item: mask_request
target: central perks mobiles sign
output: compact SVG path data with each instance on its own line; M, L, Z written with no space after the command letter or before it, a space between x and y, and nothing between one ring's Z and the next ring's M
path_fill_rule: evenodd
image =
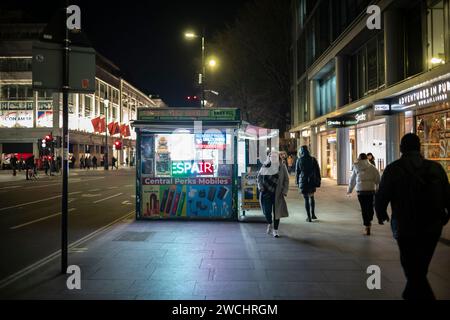
M214 175L214 168L213 161L209 160L203 161L173 161L171 169L172 177L179 177L200 176L210 176Z

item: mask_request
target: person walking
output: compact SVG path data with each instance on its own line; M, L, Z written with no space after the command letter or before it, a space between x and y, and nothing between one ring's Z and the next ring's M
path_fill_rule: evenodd
M285 218L289 216L287 205L285 198L287 195L289 188L289 175L280 153L272 152L269 157L260 170L257 177L258 188L260 192L260 204L268 224L266 234L272 234L274 238L279 238L279 231L278 233L281 218Z
M292 156L293 155L289 155L288 159L287 160L288 172L291 173L292 171L294 162L293 162L294 160Z
M83 154L80 158L80 169L84 169L85 168L85 164L84 157Z
M94 155L92 159L93 169L96 169L96 171L98 167L97 163L97 159L95 155Z
M382 176L375 203L377 216L380 221L390 221L386 210L390 202L392 210L391 225L394 237L397 241L400 253L400 260L407 282L402 297L406 300L416 300L421 299L434 300L435 296L427 279L428 269L444 227L448 223L450 216L450 187L448 177L445 170L440 164L430 160L426 160L420 153L421 147L420 139L417 135L409 133L402 138L400 148L402 155L400 159L387 166Z
M47 175L48 177L49 166L50 168L49 162L46 156L44 159L43 165L46 177Z
M33 155L28 158L27 158L25 162L26 172L26 180L31 180L31 177L36 175L34 171L35 169L35 165L34 163L35 159L34 155ZM32 170L32 172L30 175L30 170Z
M112 163L112 170L114 170L114 167L117 171L119 169L116 167L117 159L113 156L111 161Z
M13 171L13 176L16 176L17 174L17 159L15 155L13 154L10 160L11 167Z
M371 234L371 228L374 215L374 201L375 193L380 182L380 174L376 168L370 163L366 154L363 153L358 156L358 161L353 165L352 172L348 188L348 195L350 196L355 188L355 186L362 212L363 224L365 228L364 234L368 236Z
M367 156L369 163L376 167L377 167L376 165L375 158L372 153L367 153Z
M302 146L299 152L299 157L296 163L296 184L303 196L305 201L305 207L307 214L307 222L312 222L312 220L317 220L315 213L315 198L314 196L317 188L321 186L321 178L320 169L317 160L311 156L307 146Z
M56 168L56 169L59 174L63 165L62 162L62 157L60 156L57 157Z
M18 164L18 169L20 173L24 168L24 163L23 156L21 156Z
M90 170L91 166L91 159L90 155L88 156L86 156L85 162L87 170Z

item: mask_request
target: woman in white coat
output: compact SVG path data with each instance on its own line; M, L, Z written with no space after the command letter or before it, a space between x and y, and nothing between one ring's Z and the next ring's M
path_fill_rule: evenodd
M355 187L358 194L358 200L359 200L362 212L363 223L365 227L365 235L369 236L371 233L371 225L374 215L374 197L380 181L380 174L376 168L369 161L367 155L363 153L359 155L358 160L353 166L352 173L348 188L348 195L350 195Z

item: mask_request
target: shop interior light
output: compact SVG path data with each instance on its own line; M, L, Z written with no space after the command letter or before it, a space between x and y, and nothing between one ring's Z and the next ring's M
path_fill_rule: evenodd
M435 65L436 64L444 64L445 62L446 61L440 58L434 57L431 59L431 63Z

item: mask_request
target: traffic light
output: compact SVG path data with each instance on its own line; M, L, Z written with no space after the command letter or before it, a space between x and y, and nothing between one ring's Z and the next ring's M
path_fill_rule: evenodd
M122 150L122 142L120 140L116 140L118 141L115 141L115 149L118 150Z

